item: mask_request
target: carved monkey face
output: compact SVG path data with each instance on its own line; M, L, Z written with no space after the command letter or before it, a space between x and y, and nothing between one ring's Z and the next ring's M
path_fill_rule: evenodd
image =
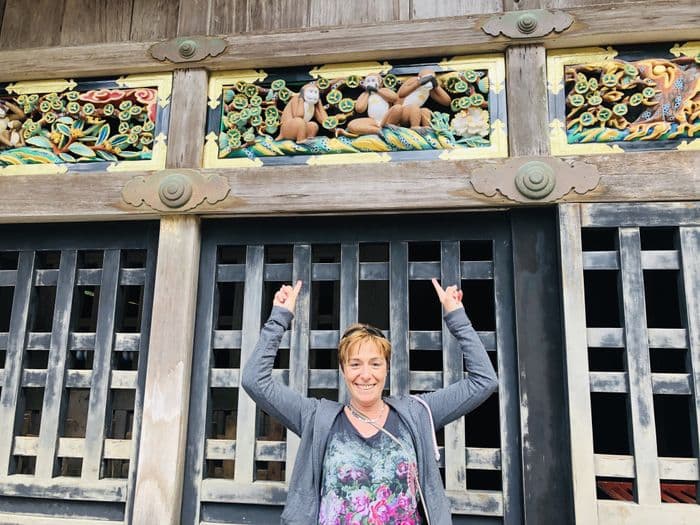
M310 83L303 86L301 90L301 96L304 101L311 104L316 104L319 100L320 97L319 90L316 84Z
M364 88L368 91L376 91L380 88L382 84L382 80L380 75L368 75L361 83Z

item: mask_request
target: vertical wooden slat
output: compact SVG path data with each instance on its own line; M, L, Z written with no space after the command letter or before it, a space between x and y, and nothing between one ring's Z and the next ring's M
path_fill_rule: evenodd
M179 0L178 22L177 31L178 36L199 35L203 35L207 34L210 23L212 0Z
M398 3L393 0L354 0L350 2L343 0L309 0L309 14L308 27L361 24L394 21L399 19L401 9Z
M203 69L185 69L175 71L173 81L173 89L170 128L166 161L167 168L199 168L202 164L202 156L205 132L207 91L207 72Z
M241 369L243 369L253 350L259 336L261 318L261 308L264 266L264 245L251 245L247 247L246 262L246 273L244 293L244 310L242 330L241 355ZM252 483L254 470L255 434L256 425L250 423L256 420L256 406L253 401L243 390L239 390L238 411L238 422L246 422L237 426L236 447L236 460L234 477L237 483Z
M340 337L348 326L358 321L359 279L359 243L345 243L341 245L341 266L340 289ZM349 399L346 385L342 374L339 370L339 377L338 400L341 403L346 403Z
M209 34L216 35L235 33L242 33L246 31L248 21L247 0L212 0L212 5Z
M650 360L649 354L644 293L644 283L641 259L641 245L639 228L619 228L620 275L625 328L624 330L629 382L629 397L635 460L637 501L641 504L660 504L659 473Z
M32 0L30 9L26 0L6 0L0 35L0 48L25 48L57 45L60 41L61 23L65 0Z
M544 45L520 45L511 47L506 50L506 69L508 124L509 152L514 156L536 156L549 154L548 100L546 86L546 55Z
M133 6L131 28L130 36L131 40L142 41L171 38L176 35L178 23L178 12L179 2L171 0L134 0Z
M292 284L301 279L304 284L297 299L293 328L291 335L289 359L289 386L306 397L308 390L309 338L310 297L311 283L311 245L296 244L293 250L293 275ZM290 480L300 441L298 436L287 431L286 481Z
M248 9L247 16L248 21L247 30L252 32L259 31L273 31L283 29L299 28L306 27L308 23L308 0L278 0L271 2L268 0L248 0L247 5Z
M571 440L571 457L574 492L573 496L575 523L597 524L596 492L590 391L585 309L580 212L578 204L560 204L559 209L559 239L561 263L561 278L562 284L566 380L568 395L569 429Z
M56 452L64 403L64 384L67 355L67 346L70 327L72 303L76 273L77 255L77 250L62 250L61 255L50 347L47 366L47 372L42 411L38 453L35 473L38 478L51 478L54 474L56 462Z
M132 8L133 0L66 0L62 19L60 39L60 45L81 45L93 43L120 42L128 40L130 35Z
M25 335L27 331L27 321L32 292L33 277L35 261L34 251L23 251L19 253L17 277L15 285L8 337L5 364L5 378L0 399L0 452L0 477L10 474L11 456L14 438L21 424L23 414L17 412L20 397Z
M444 430L445 442L445 488L450 491L466 491L465 438L465 426L464 417L459 419L447 425ZM447 386L463 379L464 367L461 349L443 321L442 330L443 385ZM461 289L460 262L460 254L459 241L442 241L441 246L441 283L444 288L454 285Z
M209 382L212 359L212 334L218 312L215 306L217 245L208 239L203 242L198 291L197 318L190 403L190 412L188 436L188 451L186 459L186 475L183 492L182 524L198 524L200 520L200 507L201 481L205 467L205 443L208 436L207 427L207 419L209 411Z
M700 227L679 227L679 238L682 267L682 298L681 303L685 302L685 323L688 340L688 360L690 365L692 392L692 400L690 404L691 416L691 428L693 453L696 458L700 458L700 269L698 263L700 259ZM697 491L696 501L700 501L700 491ZM696 489L700 489L700 483L696 483Z
M159 230L152 226L147 237L147 253L145 267L145 283L143 289L141 309L142 313L140 327L140 337L138 353L137 386L135 394L132 427L132 442L136 445L132 446L129 464L129 495L135 493L141 438L146 377L149 355L152 310L157 266L158 240ZM128 497L125 506L125 523L133 523L134 497Z
M518 373L518 365L514 332L513 261L511 240L504 230L493 239L494 275L494 289L497 360L499 387L498 393L499 401L503 518L504 525L515 525L523 522L522 500L521 447L519 418Z
M501 0L443 0L430 2L417 0L411 0L411 20L424 19L485 13L495 13L501 11Z
M100 287L98 314L93 363L92 384L90 393L82 472L82 478L89 481L97 481L100 477L106 417L107 412L115 320L117 294L119 283L120 249L105 250Z
M134 502L134 523L147 523L175 524L180 522L180 516L191 369L200 243L199 219L191 216L174 216L161 218L154 297L155 299L152 315L143 411L143 419Z
M408 268L408 243L404 241L391 241L390 246L390 329L392 348L390 374L390 395L407 395L410 391L409 385L410 381L409 370L409 289Z

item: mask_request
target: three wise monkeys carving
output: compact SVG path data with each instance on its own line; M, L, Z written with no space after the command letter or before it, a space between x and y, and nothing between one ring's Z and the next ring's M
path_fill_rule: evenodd
M416 75L406 80L396 92L384 86L382 76L378 74L367 75L359 84L363 90L355 103L355 114L363 115L350 120L345 129L336 128L335 134L353 136L377 134L387 125L413 127L430 126L432 111L423 105L430 99L443 106L449 106L452 98L439 84L434 72L429 69L423 69ZM309 82L300 89L299 93L292 96L283 111L280 120L280 130L277 140L290 139L299 143L315 137L328 116L321 100L321 92L316 82Z

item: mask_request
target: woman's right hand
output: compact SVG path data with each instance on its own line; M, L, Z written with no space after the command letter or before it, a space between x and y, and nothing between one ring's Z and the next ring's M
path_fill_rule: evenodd
M273 306L278 306L287 309L294 314L296 301L302 286L302 281L298 280L293 287L289 285L282 285L279 290L275 294L273 300Z
M436 279L432 278L432 283L440 301L447 313L464 307L462 303L463 295L462 290L458 289L456 285L448 286L447 288L443 289Z

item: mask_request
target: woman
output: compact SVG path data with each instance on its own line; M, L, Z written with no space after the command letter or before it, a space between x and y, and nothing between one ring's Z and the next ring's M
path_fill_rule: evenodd
M463 353L468 377L443 389L418 396L382 397L388 373L391 345L379 330L368 325L354 324L346 330L339 344L339 362L351 401L346 406L331 400L309 398L272 379L273 364L282 336L291 323L297 297L302 285L301 280L293 287L284 284L274 296L272 313L263 328L255 350L243 369L242 386L263 410L277 418L290 430L301 437L286 504L281 520L282 524L418 524L443 525L451 523L450 505L444 491L439 471L435 431L477 407L497 389L497 378L483 345L467 317L461 302L462 293L455 285L443 289L434 278L433 284L444 309L447 327L458 342Z

